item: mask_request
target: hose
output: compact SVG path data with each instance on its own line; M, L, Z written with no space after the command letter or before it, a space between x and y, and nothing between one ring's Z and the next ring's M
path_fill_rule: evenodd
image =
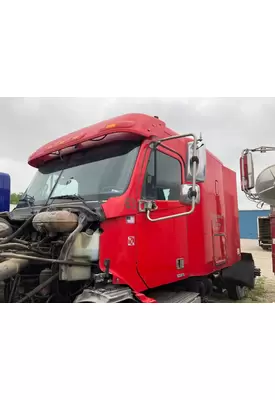
M30 250L30 249L27 245L18 243L10 243L2 244L0 241L0 250L5 249L3 250L7 249L24 250Z
M35 243L30 242L20 239L13 239L12 242L21 244L27 246L27 249L37 253L41 255L46 256L50 254L50 252L48 251L44 251L39 248L40 246L49 240L48 236L38 242L33 242ZM1 242L0 244L0 250L1 248Z
M78 221L78 225L75 230L71 233L63 245L60 254L60 258L67 260L73 243L76 235L83 230L87 222L87 217L82 212L79 216ZM64 272L64 266L67 264L61 263L59 270L60 276L62 276ZM56 289L55 287L56 292L59 292L59 285L57 281L56 285ZM57 268L53 266L51 271L56 272ZM69 265L68 262L67 265Z
M45 287L51 283L56 279L58 278L59 274L60 273L56 273L47 280L39 285L31 291L25 295L22 299L17 302L17 303L21 303L25 302L25 301L33 296L39 292Z
M15 290L18 285L18 282L19 284L21 278L20 275L16 275L14 279L12 287L9 295L8 302L9 303L13 302L12 301Z
M60 258L62 258L67 259L69 252L74 241L75 237L78 233L82 231L85 226L87 219L85 215L84 214L80 214L78 220L78 225L75 230L71 233L65 242L61 250L60 254Z
M19 250L23 250L32 251L43 256L46 256L50 254L49 252L44 252L35 248L29 244L30 245L27 245L19 243L8 243L4 244L0 243L0 250L10 249ZM1 257L1 252L0 255Z
M33 215L27 219L18 229L9 236L3 239L0 239L0 244L4 244L9 242L11 241L22 233L21 232L25 231L24 230L32 221L34 217Z
M47 258L41 257L33 256L22 254L14 253L4 252L0 254L0 256L6 258L13 258L20 259L24 260L37 261L45 263L58 264L72 265L79 266L84 266L88 267L90 265L85 262L84 262L69 260L63 259L65 260Z
M25 245L29 245L29 242L25 240L20 239L16 239L16 238L12 240L12 242L17 243L24 244Z

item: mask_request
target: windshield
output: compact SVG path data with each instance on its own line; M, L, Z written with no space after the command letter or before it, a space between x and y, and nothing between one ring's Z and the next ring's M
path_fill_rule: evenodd
M30 185L20 200L19 207L31 205L44 205L50 197L77 195L86 200L104 200L114 196L118 196L125 192L129 184L132 173L141 143L130 141L125 142L115 142L72 154L61 159L49 162L39 169Z

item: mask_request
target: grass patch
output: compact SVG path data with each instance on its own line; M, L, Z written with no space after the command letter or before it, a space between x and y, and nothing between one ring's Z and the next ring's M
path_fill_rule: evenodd
M266 278L264 277L259 277L258 279L257 277L255 284L255 288L251 290L247 290L247 292L245 298L237 302L248 303L256 302L259 303L263 303L267 302L267 292L265 284L266 282Z
M255 280L255 287L251 290L247 289L246 295L242 300L236 301L229 299L226 293L222 294L216 294L218 293L213 294L213 300L218 303L267 303L275 301L275 284L274 287L274 293L271 292L268 283L267 279L264 277L260 277Z

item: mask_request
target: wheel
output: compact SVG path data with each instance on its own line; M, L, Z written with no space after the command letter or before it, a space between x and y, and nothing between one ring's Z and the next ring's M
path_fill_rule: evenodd
M234 300L240 300L244 298L246 293L246 291L245 287L242 287L238 285L232 284L230 284L229 286L228 284L227 291L229 299Z

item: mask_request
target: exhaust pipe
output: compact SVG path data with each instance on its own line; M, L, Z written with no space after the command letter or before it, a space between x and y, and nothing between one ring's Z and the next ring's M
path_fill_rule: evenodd
M29 260L23 259L10 258L10 259L4 261L0 263L0 281L3 281L15 275L19 272L29 264Z

